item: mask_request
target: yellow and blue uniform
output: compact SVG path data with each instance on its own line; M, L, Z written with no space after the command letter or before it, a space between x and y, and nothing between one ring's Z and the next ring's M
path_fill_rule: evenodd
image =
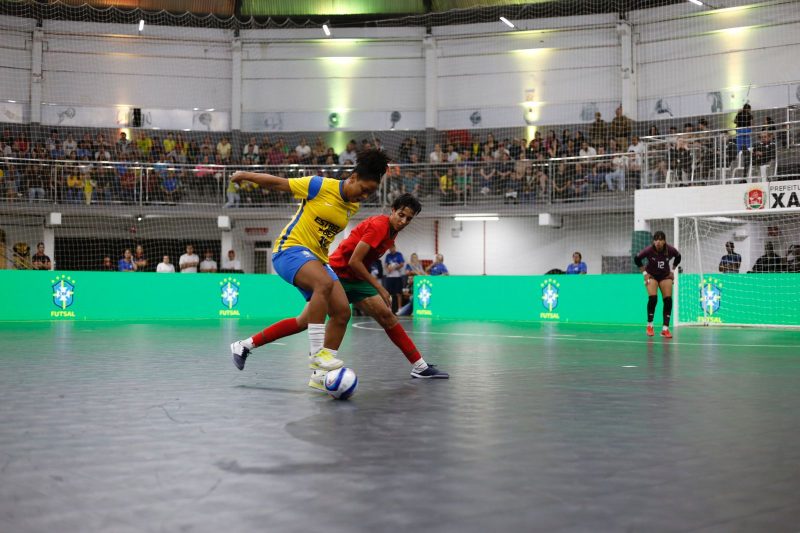
M305 263L316 259L322 262L332 279L339 280L328 264L328 249L337 234L345 228L350 219L360 209L360 203L346 201L343 190L344 181L316 176L299 178L289 178L289 184L294 197L301 200L301 204L296 213L277 238L273 250L273 265L277 273L286 281L293 284L297 272ZM308 301L312 293L297 287Z

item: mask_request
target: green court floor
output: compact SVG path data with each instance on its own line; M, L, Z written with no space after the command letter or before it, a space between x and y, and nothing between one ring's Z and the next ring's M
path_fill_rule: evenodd
M340 354L359 375L359 388L353 400L341 403L308 388L305 332L255 351L241 373L231 363L228 344L267 325L242 321L162 323L21 323L0 325L0 532L280 531L592 531L797 532L800 523L800 331L679 327L672 340L645 337L643 327L432 321L403 322L427 359L452 374L449 381L413 380L409 365L376 324L354 317Z

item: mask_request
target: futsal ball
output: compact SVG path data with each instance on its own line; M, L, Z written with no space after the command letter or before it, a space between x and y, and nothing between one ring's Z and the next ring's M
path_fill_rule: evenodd
M356 391L358 380L356 373L351 368L340 368L327 373L324 380L324 385L327 392L333 397L340 400L345 400L351 397Z

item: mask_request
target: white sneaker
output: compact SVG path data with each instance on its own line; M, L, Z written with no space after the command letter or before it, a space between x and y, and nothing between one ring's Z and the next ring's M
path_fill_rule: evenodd
M327 373L326 371L318 370L313 370L309 381L308 386L314 389L319 391L326 392L324 384L324 380Z
M343 361L336 358L331 354L329 350L322 348L315 354L309 356L309 368L317 370L330 371L343 367Z
M246 347L245 347L241 341L236 341L230 345L231 352L234 365L241 371L244 368L246 360L251 351Z

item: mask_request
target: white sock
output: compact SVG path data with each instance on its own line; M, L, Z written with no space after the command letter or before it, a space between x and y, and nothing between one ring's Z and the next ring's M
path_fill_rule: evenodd
M325 332L325 324L308 324L308 331L310 355L314 355L323 347Z
M669 329L667 325L664 325L662 328L662 330L667 330Z
M653 322L648 322L648 326L651 327L653 327Z
M250 350L254 350L255 346L252 336L250 338L240 341L242 345Z
M421 358L413 364L413 368L414 370L423 371L427 369L428 365L423 358Z
M325 349L334 357L337 357L338 353L338 350L335 350L328 348Z

